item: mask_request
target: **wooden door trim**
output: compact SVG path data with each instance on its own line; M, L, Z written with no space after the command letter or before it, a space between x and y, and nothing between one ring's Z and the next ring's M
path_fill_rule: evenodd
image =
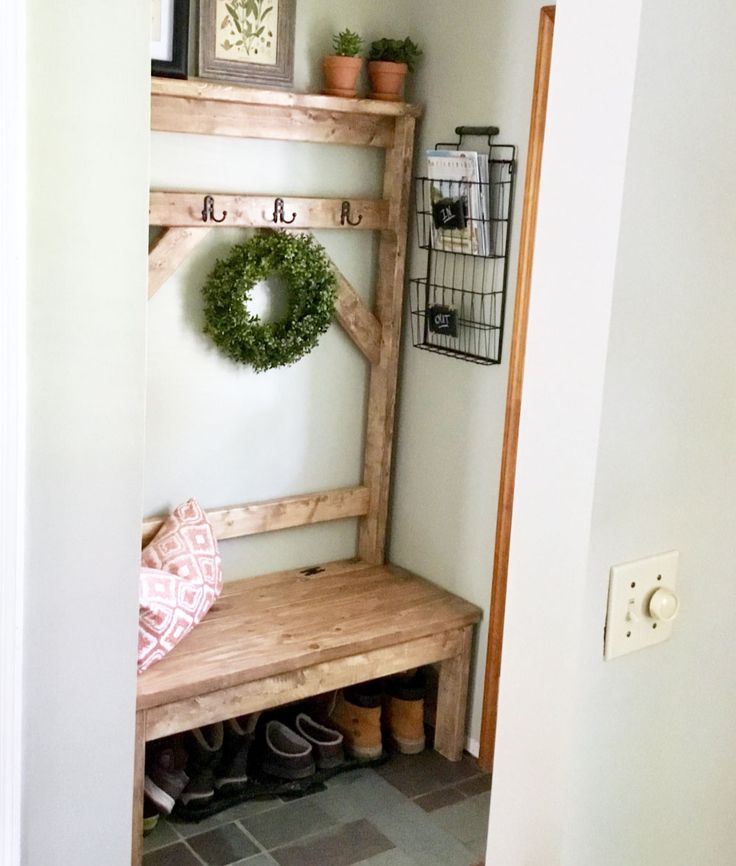
M519 424L522 394L529 307L536 232L537 213L544 139L555 14L554 5L541 8L525 184L509 373L495 543L493 577L490 611L479 765L489 772L493 764L508 573L509 552L516 471Z

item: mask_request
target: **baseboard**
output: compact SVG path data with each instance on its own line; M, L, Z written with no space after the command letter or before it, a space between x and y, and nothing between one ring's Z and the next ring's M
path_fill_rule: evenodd
M468 737L466 741L466 751L475 758L479 758L480 749L480 745L479 740L469 737Z

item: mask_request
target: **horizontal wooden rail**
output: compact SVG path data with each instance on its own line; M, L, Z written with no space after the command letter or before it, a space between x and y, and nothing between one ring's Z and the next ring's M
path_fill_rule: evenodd
M394 131L394 118L367 114L344 114L325 111L312 113L307 117L303 111L287 107L253 105L234 102L203 100L191 103L187 100L153 95L151 106L151 129L160 131L274 140L300 141L386 148L391 145ZM187 103L186 111L181 109L183 102Z
M374 199L341 199L306 197L279 198L275 195L244 195L214 194L210 196L201 192L182 192L154 191L150 193L149 224L159 226L194 227L262 227L294 229L322 228L331 229L383 230L389 227L389 201ZM343 203L348 200L351 224L343 215ZM211 198L212 215L204 198ZM202 219L204 210L207 220ZM278 215L283 212L283 221Z
M324 492L293 496L211 510L207 511L207 515L219 540L257 534L319 523L367 515L369 497L367 488L358 486L331 490ZM144 520L142 530L143 544L147 543L163 524L164 518L152 517Z

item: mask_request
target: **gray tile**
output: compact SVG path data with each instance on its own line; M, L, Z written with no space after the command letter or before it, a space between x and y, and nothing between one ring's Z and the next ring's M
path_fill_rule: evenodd
M413 858L405 852L398 848L395 848L391 850L380 854L360 862L357 866L425 866Z
M268 854L262 853L240 861L233 866L278 866L277 862Z
M234 821L243 818L269 811L283 806L282 800L276 798L267 800L252 800L244 802L214 815L197 823L175 823L176 831L183 837L186 838Z
M377 775L375 770L368 768L361 768L338 774L334 776L326 782L328 788L349 786L365 779L374 777Z
M368 820L360 820L348 824L344 824L329 832L310 837L298 843L273 851L272 854L280 866L351 866L393 848L393 843L382 834Z
M143 838L143 852L147 853L154 850L174 843L180 841L180 837L170 823L162 817L160 817L156 827L153 832Z
M201 862L183 842L181 842L156 850L143 856L143 866L202 866Z
M315 803L319 796L283 805L278 809L241 819L242 826L267 850L283 846L314 833L329 829L336 824L336 820Z
M376 772L407 796L412 798L448 786L453 786L478 774L479 770L475 759L466 754L460 762L449 761L434 751L427 750L419 755L396 755L384 766L377 768Z
M489 801L487 794L482 794L457 804L440 809L432 813L431 818L434 823L445 832L450 834L463 843L470 843L486 837L488 825Z
M210 866L229 866L254 854L260 853L258 847L251 841L237 824L231 823L189 838L188 843L198 856Z
M450 787L441 789L419 796L413 801L422 808L425 812L429 812L461 802L466 799L463 793L457 788Z
M436 813L428 814L411 801L406 801L402 806L395 806L373 815L370 821L399 848L423 866L474 866L476 860L459 840L439 827L432 819Z
M487 843L486 835L484 834L482 838L464 844L474 857L476 862L477 863L482 865L486 855Z
M468 797L487 792L491 790L492 778L490 774L484 774L472 778L458 784L457 788Z
M335 819L343 823L369 817L376 812L384 810L392 805L402 805L408 801L397 789L376 773L372 772L354 779L352 783L330 788L314 797L313 802Z

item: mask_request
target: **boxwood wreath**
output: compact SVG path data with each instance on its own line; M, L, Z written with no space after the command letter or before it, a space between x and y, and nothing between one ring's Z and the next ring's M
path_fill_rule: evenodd
M218 260L203 289L204 299L205 331L222 351L234 361L250 365L258 372L293 364L313 349L332 321L337 296L337 281L325 249L309 235L295 235L282 232L270 232L257 235L234 247L227 258ZM247 306L254 285L274 274L280 274L287 282L288 306L286 316L281 320L267 323L248 311Z

